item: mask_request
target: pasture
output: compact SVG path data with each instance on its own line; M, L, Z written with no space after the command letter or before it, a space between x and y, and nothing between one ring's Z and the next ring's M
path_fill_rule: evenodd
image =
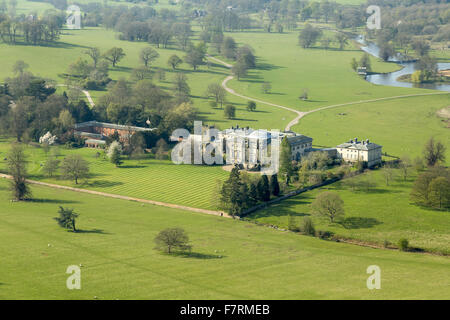
M346 180L302 194L252 214L250 218L260 222L272 224L287 228L289 215L295 217L300 224L305 216L311 217L317 229L330 231L345 238L360 240L364 242L375 243L382 246L386 240L396 246L400 238L407 238L412 246L426 249L432 251L450 253L450 213L446 212L422 208L411 203L410 194L412 184L418 175L412 168L406 182L400 176L399 170L395 170L395 179L386 186L382 170L372 171L362 176L348 179L356 180L367 179L377 186L368 190L356 189ZM332 224L325 218L312 215L310 205L317 195L325 191L333 191L339 194L344 202L345 216L341 221Z
M9 202L6 180L0 180L0 240L2 244L2 262L0 266L0 299L235 299L445 299L449 298L448 258L442 257L373 249L324 241L309 237L274 230L230 219L141 204L89 195L75 198L73 192L33 186L34 201L15 203ZM169 256L154 250L153 238L162 229L176 226L184 228L189 235L194 251L190 256ZM54 220L59 205L72 208L79 214L78 225L80 232L72 233L61 229ZM366 270L369 265L378 265L381 269L381 290L368 290L366 286ZM66 289L67 266L81 264L81 290Z
M335 146L356 137L363 139L368 139L383 146L383 152L399 157L408 155L412 158L422 155L423 148L428 138L433 137L450 147L450 130L442 119L437 116L436 112L450 104L450 94L440 95L412 97L367 103L358 104L319 111L311 114L302 119L298 125L294 127L294 131L300 132L314 138L313 144L325 146ZM446 156L448 164L450 160L450 148L447 148Z
M31 179L70 186L145 199L213 210L212 201L217 180L223 181L230 175L220 167L210 166L177 165L168 160L145 159L141 160L125 160L121 167L116 167L102 156L96 157L98 150L88 149L67 149L60 147L58 159L62 160L64 156L75 153L82 155L89 162L91 177L77 185L73 181L62 180L57 176L50 178L45 176L42 171L42 166L45 162L46 156L42 148L27 146L26 151L29 156L28 169ZM0 145L0 171L6 172L6 165L4 159L9 148L9 144L3 141Z
M117 39L118 34L111 30L106 30L102 28L86 28L82 30L64 30L60 40L55 46L11 46L4 44L0 44L0 59L3 67L0 73L1 80L12 75L12 66L18 60L22 60L30 65L29 70L35 74L45 78L53 79L57 83L64 83L64 79L59 76L66 71L69 65L79 58L89 59L83 52L90 47L99 47L103 53L113 47L122 47L127 55L115 68L110 67L110 76L114 81L124 77L132 86L135 81L130 77L132 70L140 65L139 58L139 51L150 44L142 42L136 42L122 41ZM191 67L184 63L175 71L170 69L167 65L167 60L171 55L176 54L183 59L186 53L171 45L168 49L156 48L160 56L152 66L154 71L158 68L164 69L166 73L166 80L160 82L155 77L154 82L164 89L170 91L173 86L172 82L176 72L182 72L186 74L191 91L191 96L194 106L199 110L199 120L222 129L238 124L242 126L249 126L258 128L283 129L293 116L291 112L264 105L259 103L255 112L246 111L246 100L228 94L227 101L237 106L236 119L225 119L223 109L213 108L208 103L212 100L206 98L205 91L210 83L220 83L229 73L228 69L220 65L214 64L201 66L194 72ZM90 93L95 101L107 91L99 91L91 90Z
M393 96L419 93L434 92L430 90L401 88L373 85L356 74L351 68L350 63L353 57L359 60L363 53L357 46L350 41L348 46L342 51L338 50L335 45L327 50L320 47L319 43L313 48L303 49L298 44L298 31L279 34L274 33L270 34L261 31L249 33L243 32L230 33L239 43L247 43L253 47L258 58L259 67L249 73L249 77L240 81L236 80L231 81L229 86L238 92L248 96L283 105L302 111L308 111L320 107L337 104ZM399 66L393 63L385 63L371 56L372 68L374 72L389 72L398 70ZM261 89L262 83L266 81L271 82L272 86L272 93L264 94ZM304 101L298 98L302 93L304 88L308 90L308 100ZM333 32L325 31L326 36L333 38Z
M437 91L415 88L399 88L374 85L359 77L350 67L350 62L353 57L358 59L362 54L352 42L343 52L332 47L329 51L322 48L301 49L297 44L297 32L280 34L257 33L233 33L232 36L242 43L248 43L254 47L259 59L259 68L251 72L247 78L241 81L231 80L228 85L237 92L263 100L287 106L302 111L308 111L327 106L405 95L435 93L439 95L412 97L374 102L356 104L323 110L305 116L292 130L312 137L314 145L332 147L356 137L370 139L374 142L383 145L383 150L389 154L399 156L406 154L415 157L420 155L426 140L432 136L450 146L450 134L443 121L436 116L436 111L450 104L450 96ZM396 64L382 62L371 56L373 70L377 72L387 72L399 69ZM260 87L265 80L272 83L272 93L263 94ZM309 99L305 102L298 98L304 88L308 89ZM447 159L450 159L450 149L447 149Z

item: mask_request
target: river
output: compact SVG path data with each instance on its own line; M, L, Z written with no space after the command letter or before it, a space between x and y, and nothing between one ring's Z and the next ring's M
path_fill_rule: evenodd
M434 83L430 83L418 84L407 82L398 81L397 78L403 75L412 74L416 69L416 62L404 62L400 61L394 57L389 59L390 62L396 63L404 67L402 69L394 72L382 74L374 74L366 76L366 80L374 84L392 86L397 87L418 88L422 88L431 89L450 92L450 84ZM359 35L355 40L364 46L360 47L364 51L374 56L379 58L379 53L380 49L376 44L372 43L366 43L363 37ZM450 69L450 63L438 63L438 69L443 70Z

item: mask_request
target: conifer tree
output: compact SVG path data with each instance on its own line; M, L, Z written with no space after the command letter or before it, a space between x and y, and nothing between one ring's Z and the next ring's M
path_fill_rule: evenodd
M228 180L224 182L222 189L221 196L221 200L224 205L224 209L233 216L239 216L243 210L243 206L244 202L242 193L243 189L242 190L243 183L240 176L240 172L237 164L230 173ZM247 193L245 196L247 197Z
M252 183L250 184L249 193L249 198L248 196L249 201L248 203L250 207L251 207L257 204L258 200L258 192L256 184Z
M292 158L291 160L292 154L291 147L286 136L284 138L281 144L280 160L279 171L285 182L288 185L292 176L294 172L293 166L292 163Z
M277 174L275 174L271 176L270 184L271 194L275 196L278 196L280 193L280 188L278 180Z
M267 176L268 175L262 175L261 179L262 181L262 200L265 201L269 201L270 199L270 191L269 180Z

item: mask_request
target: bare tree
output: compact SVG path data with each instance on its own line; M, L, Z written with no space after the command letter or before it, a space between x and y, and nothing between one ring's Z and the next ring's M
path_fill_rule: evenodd
M387 186L389 186L389 184L393 178L394 176L394 167L390 164L385 164L384 168L383 169L383 174L385 179L386 185Z
M328 217L332 223L339 217L343 216L345 214L343 206L344 202L337 193L327 191L318 195L311 205L312 212L317 215L324 216Z
M75 184L78 184L78 180L82 178L86 178L89 173L89 169L88 162L79 155L75 154L66 157L62 162L61 168L62 172L62 176L67 179L75 180Z
M90 57L93 60L94 68L97 68L97 64L100 60L102 56L99 48L95 47L94 47L87 49L87 50L83 52Z
M11 189L12 193L14 199L18 201L23 200L31 196L31 191L26 180L27 171L26 170L26 157L23 148L18 144L13 144L10 151L7 155L7 159L8 171L12 177L11 185Z
M223 104L226 100L226 90L218 83L213 83L209 85L206 91L206 95L209 97L212 96L215 100L216 103L219 104L219 102L222 109L223 105Z
M400 160L399 167L401 171L404 181L406 181L409 173L409 170L412 166L410 158L406 155L403 155Z
M139 57L141 61L145 66L146 67L159 57L159 53L154 49L150 47L146 47L141 50L140 55Z
M436 142L432 136L427 142L425 145L424 152L424 156L427 166L431 167L442 162L445 162L445 157L446 147L439 141Z
M105 59L111 62L113 67L115 67L117 64L126 54L125 54L123 49L122 48L114 47L106 52L104 55Z

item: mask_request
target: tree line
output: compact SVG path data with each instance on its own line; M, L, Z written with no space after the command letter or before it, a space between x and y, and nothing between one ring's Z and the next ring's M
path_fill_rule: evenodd
M423 159L420 158L415 161L415 166L419 173L419 174L413 185L411 192L411 198L416 204L427 207L443 210L450 210L450 170L444 166L445 160L446 147L443 143L432 138L430 138L425 145L423 153Z
M24 14L17 16L3 12L0 8L0 39L5 43L12 44L23 43L31 45L48 45L54 43L59 40L62 28L65 22L65 16L63 13L52 11L44 13L41 17L32 14L27 16Z

